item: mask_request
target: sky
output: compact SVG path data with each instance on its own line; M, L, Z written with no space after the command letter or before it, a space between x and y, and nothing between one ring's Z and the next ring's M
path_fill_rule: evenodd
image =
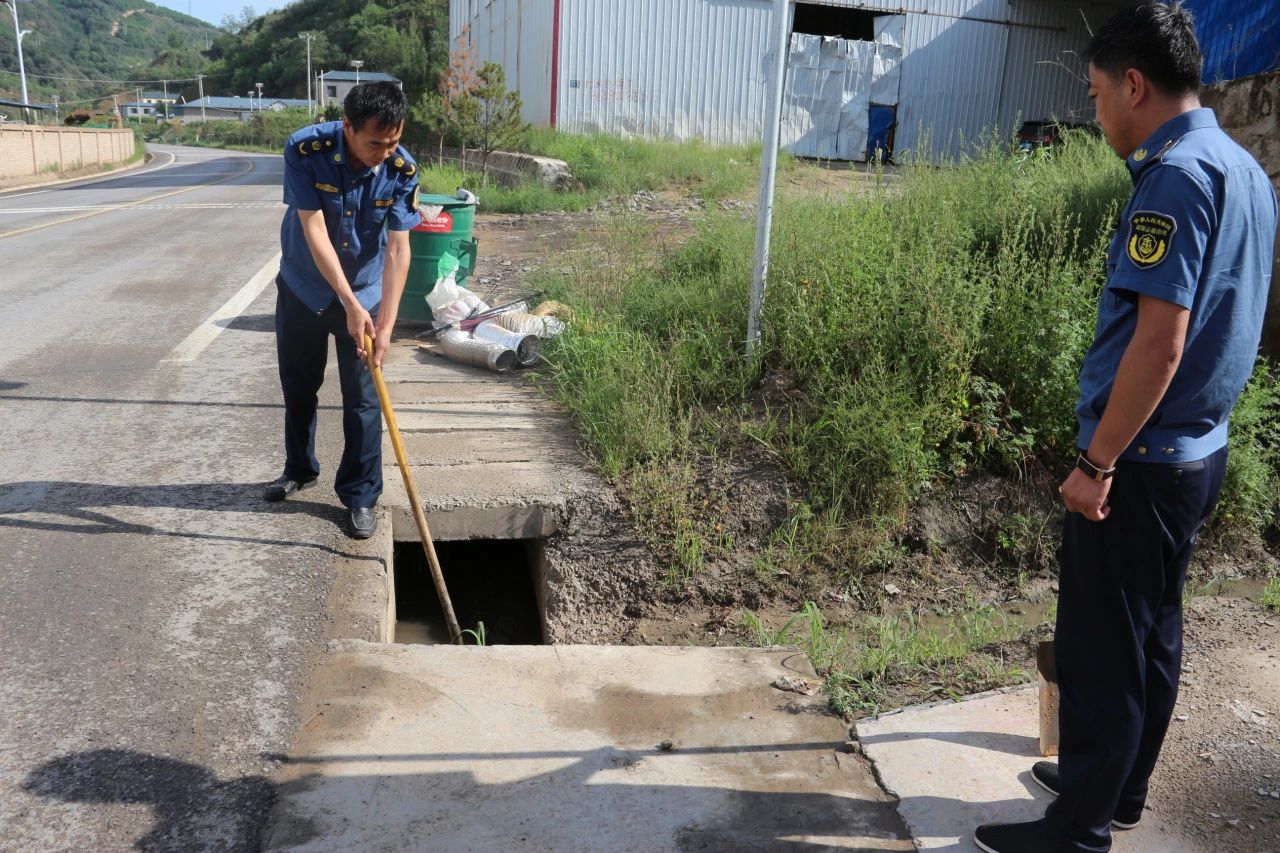
M221 23L227 15L238 15L246 5L251 6L258 15L281 8L288 4L288 0L151 0L158 5L188 14L216 25Z

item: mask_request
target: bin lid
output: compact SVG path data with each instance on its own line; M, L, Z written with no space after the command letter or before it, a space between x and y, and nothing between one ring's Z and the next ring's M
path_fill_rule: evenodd
M442 206L447 209L471 206L471 203L465 202L454 196L438 194L419 193L419 205Z

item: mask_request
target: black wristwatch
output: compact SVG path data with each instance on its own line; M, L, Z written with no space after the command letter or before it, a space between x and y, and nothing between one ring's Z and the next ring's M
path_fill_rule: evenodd
M1115 466L1108 468L1102 468L1096 465L1089 460L1085 453L1081 452L1078 456L1076 464L1076 468L1083 472L1093 480L1099 482L1103 481L1113 476L1116 470Z

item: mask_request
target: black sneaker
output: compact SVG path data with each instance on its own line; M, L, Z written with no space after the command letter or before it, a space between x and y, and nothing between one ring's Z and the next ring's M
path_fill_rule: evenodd
M269 502L280 502L297 492L315 485L316 479L301 481L292 479L286 475L283 475L276 480L270 483L264 488L263 499Z
M1036 762L1032 769L1032 779L1044 790L1055 796L1060 794L1061 787L1059 766L1055 763L1047 761ZM1128 830L1135 828L1139 823L1141 815L1126 819L1116 816L1111 822L1113 829Z
M989 824L978 827L974 834L975 845L987 853L1058 853L1066 850L1065 845L1050 833L1044 819L1035 821L1009 824Z
M1059 770L1057 763L1046 761L1039 761L1032 768L1032 778L1042 789L1057 797L1061 790Z

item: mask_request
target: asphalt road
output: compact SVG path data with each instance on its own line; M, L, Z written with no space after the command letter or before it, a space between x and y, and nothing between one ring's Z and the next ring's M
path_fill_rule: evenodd
M0 196L0 503L0 850L246 849L255 847L263 817L272 800L271 756L288 750L304 677L326 641L324 611L336 553L357 553L337 528L342 516L329 482L341 444L336 375L325 384L319 433L323 485L282 506L262 503L261 486L281 470L281 411L274 353L272 260L278 251L282 159L263 155L157 146L150 166L106 179Z

